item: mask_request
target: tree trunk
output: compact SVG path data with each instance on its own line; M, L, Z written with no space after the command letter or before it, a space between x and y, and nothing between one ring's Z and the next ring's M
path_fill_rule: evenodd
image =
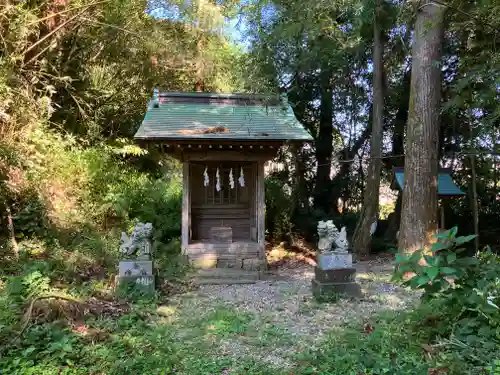
M291 215L293 224L298 223L300 217L300 213L306 210L307 206L308 194L307 188L305 184L305 167L303 161L302 145L298 144L294 144L291 148L292 153L292 157L294 164L293 183L292 198L293 196L292 203Z
M397 197L394 212L390 213L388 217L388 221L387 228L384 234L384 242L391 244L396 244L397 234L400 226L401 216L402 196L402 192L398 190Z
M471 206L473 217L473 222L475 238L474 241L475 247L475 251L478 252L479 250L479 221L478 204L477 183L476 164L475 147L474 147L470 147L471 151L470 157L472 185L472 193ZM473 138L473 133L472 129L471 120L469 120L470 141L472 146Z
M330 175L333 149L333 128L332 124L333 114L333 98L329 72L322 73L322 88L320 110L320 119L318 136L316 142L316 149L317 171L314 195L314 208L320 209L329 214L332 210L332 204L333 200L331 192L332 188Z
M338 172L331 181L332 189L332 201L337 202L339 198L342 199L344 205L348 205L349 188L351 167L355 156L370 136L372 131L372 121L369 121L368 125L363 132L354 142L350 148L348 146L336 154L336 158L340 161L340 167ZM338 209L336 213L340 213Z
M404 167L404 137L405 129L408 117L409 92L410 88L411 72L407 71L404 76L402 93L395 119L392 141L392 154L394 157L390 159L386 163L388 167ZM398 190L396 203L394 212L389 215L387 228L384 234L384 241L388 243L395 244L400 225L402 200L402 192Z
M398 243L400 251L411 253L430 244L438 228L437 207L438 142L440 101L441 97L441 78L440 65L444 35L444 19L445 7L428 0L420 2L415 0L417 11L412 61L412 70L407 130L405 164L404 166L405 178L403 193L401 221Z
M353 252L359 256L367 255L370 251L372 233L370 233L371 226L378 219L381 163L383 120L384 101L383 88L383 44L381 32L377 18L378 8L375 12L373 29L374 33L373 62L373 115L372 134L370 148L370 159L364 193L364 200L360 218L357 224L353 237ZM376 7L380 6L379 0Z

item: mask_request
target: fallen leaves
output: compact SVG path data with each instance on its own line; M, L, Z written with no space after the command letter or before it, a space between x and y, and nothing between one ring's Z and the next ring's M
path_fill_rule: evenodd
M229 133L230 131L226 128L222 126L218 126L216 127L210 127L199 129L186 129L178 130L177 133L182 134L212 134L225 133Z
M163 293L167 296L177 295L178 294L182 294L195 289L195 284L190 280L182 280L178 279L174 280L168 280L164 279L166 280L161 281L160 288Z
M83 323L79 322L79 323L74 324L72 328L72 332L79 335L84 338L85 342L93 343L106 341L110 337L110 333L104 330L90 327Z
M371 324L367 323L365 324L364 324L363 328L363 332L366 334L371 334L374 330L375 329Z
M48 322L61 320L71 325L81 320L86 316L93 315L93 316L118 318L131 310L128 304L117 301L110 301L93 298L91 298L85 302L69 296L52 294L35 297L30 303L23 317L23 331L31 321L43 321Z
M432 358L432 353L433 355L435 351L434 349L431 345L427 344L421 344L421 346L424 351L424 357L425 355L426 359L431 360Z
M449 370L448 368L430 368L428 371L428 375L440 375L447 374Z

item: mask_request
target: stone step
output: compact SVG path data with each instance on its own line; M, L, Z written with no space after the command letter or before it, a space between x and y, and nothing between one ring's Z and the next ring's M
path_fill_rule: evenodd
M227 285L236 284L252 284L259 280L260 276L259 272L240 269L224 268L213 268L209 269L198 269L194 282L198 285L218 285L229 284Z
M226 278L198 278L193 281L197 285L222 285L243 284L254 284L257 280L242 279Z
M226 268L212 268L210 269L199 269L196 274L196 278L201 279L219 279L242 280L259 280L259 271L253 271L240 269Z

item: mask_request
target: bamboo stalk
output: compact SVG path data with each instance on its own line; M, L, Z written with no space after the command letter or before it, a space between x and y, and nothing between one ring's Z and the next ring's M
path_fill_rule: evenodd
M15 237L15 232L14 227L13 220L10 208L7 205L6 209L7 217L7 226L8 228L14 254L16 260L19 260L19 247Z
M88 9L84 9L84 10L73 16L64 22L56 28L47 34L32 45L22 52L22 56L26 54L34 48L54 34L62 28L84 13Z

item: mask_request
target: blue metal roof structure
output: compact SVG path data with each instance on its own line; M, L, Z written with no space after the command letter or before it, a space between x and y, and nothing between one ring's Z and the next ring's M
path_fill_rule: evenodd
M451 177L451 170L447 169L440 169L438 173L438 196L442 197L446 196L450 197L451 196L464 196L465 194L453 181ZM404 168L394 168L394 176L393 188L395 187L402 190L404 185Z

